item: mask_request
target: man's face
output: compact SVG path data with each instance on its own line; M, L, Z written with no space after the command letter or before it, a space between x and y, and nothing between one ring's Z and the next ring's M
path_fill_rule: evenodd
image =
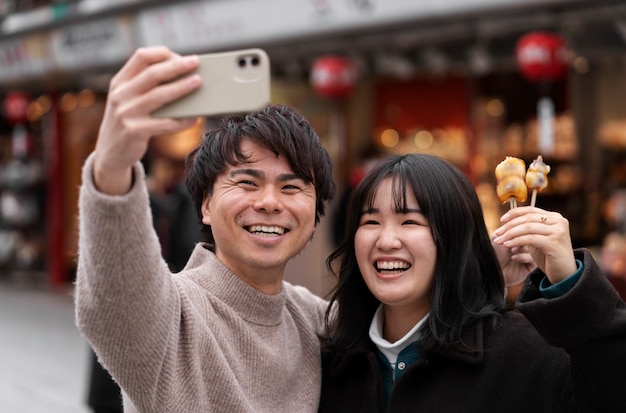
M216 179L212 194L205 197L202 207L203 223L211 226L215 242L216 255L227 267L249 284L268 293L276 292L275 287L279 288L287 262L302 250L313 234L315 225L316 199L315 187L296 176L283 156L277 156L267 149L250 140L245 140L242 144L243 153L250 155L248 162L230 167Z

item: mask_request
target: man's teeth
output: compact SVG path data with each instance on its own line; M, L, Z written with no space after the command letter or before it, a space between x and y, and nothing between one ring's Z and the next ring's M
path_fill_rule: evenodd
M249 227L249 231L257 235L264 236L275 236L284 234L285 230L284 228L277 226L254 225Z
M407 263L402 261L380 261L376 263L376 268L381 271L405 270L409 268L410 268L410 264Z

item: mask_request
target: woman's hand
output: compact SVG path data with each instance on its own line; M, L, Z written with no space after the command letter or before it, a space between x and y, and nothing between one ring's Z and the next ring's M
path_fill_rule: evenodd
M549 212L539 208L526 206L509 209L501 218L502 226L495 231L493 241L495 245L505 247L510 250L510 257L518 256L517 260L512 258L512 262L519 261L526 261L526 267L530 265L523 254L529 253L537 267L544 272L552 284L558 283L576 272L577 268L570 236L569 223L562 215L556 212ZM503 272L507 264L506 255L496 247L499 261L502 255ZM516 271L521 271L521 266L510 272L513 277Z
M508 248L500 244L494 242L493 245L495 251L502 271L506 287L510 287L522 283L529 274L531 272L537 267L530 253L523 247Z

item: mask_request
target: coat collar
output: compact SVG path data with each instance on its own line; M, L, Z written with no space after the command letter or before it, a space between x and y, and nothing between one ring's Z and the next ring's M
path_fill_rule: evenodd
M432 339L428 340L420 347L421 359L428 359L433 356L445 358L452 361L475 365L482 363L484 358L484 327L480 325L467 329L463 338L469 349L458 346L447 346L441 345ZM375 354L378 350L375 344L371 341L367 335L363 335L354 346L332 360L331 365L331 371L333 375L340 375L356 360L363 358L374 360L369 354Z

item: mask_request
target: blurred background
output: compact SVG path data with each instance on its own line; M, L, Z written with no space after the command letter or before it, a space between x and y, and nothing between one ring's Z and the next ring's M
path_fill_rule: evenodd
M331 286L323 262L338 240L342 223L342 193L358 182L369 159L389 153L423 152L436 154L457 164L475 184L484 207L487 227L494 230L506 207L496 199L494 167L507 156L521 157L528 166L539 154L551 168L548 187L536 198L539 207L561 212L570 222L574 246L591 248L615 287L624 295L626 288L626 0L207 0L201 1L135 0L0 0L0 271L1 341L14 344L11 351L0 350L0 362L17 357L51 357L49 335L61 328L69 342L58 347L70 354L73 379L62 390L75 406L84 406L88 355L73 325L71 294L77 250L77 197L82 163L94 146L111 77L138 46L163 44L180 53L205 53L252 47L265 48L272 63L272 100L298 108L310 121L333 157L339 194L310 245L288 268L287 279L324 296ZM178 135L155 138L149 153L150 188L158 199L176 193L184 156L215 119L204 119L193 128ZM37 387L35 372L43 369L24 369L32 379L16 386L17 375L0 372L0 411L55 411L28 407L3 409L3 402L15 388ZM40 342L40 351L24 352L34 340ZM167 218L154 225L167 231ZM66 405L57 411L73 411ZM46 311L48 304L58 311Z

